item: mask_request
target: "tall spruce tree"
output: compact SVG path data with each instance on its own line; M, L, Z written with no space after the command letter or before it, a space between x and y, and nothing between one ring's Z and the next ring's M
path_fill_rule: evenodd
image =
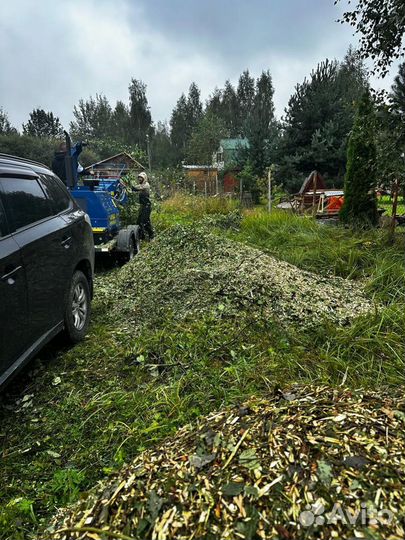
M191 83L187 97L183 93L179 98L174 109L173 109L170 121L171 131L171 139L177 162L184 160L193 131L197 127L203 116L203 108L200 97L200 91L195 82Z
M237 90L237 95L239 119L239 125L242 136L246 136L248 130L252 112L254 107L255 96L256 90L254 77L250 76L249 70L245 70L242 74L239 79Z
M187 100L187 130L188 140L191 136L192 132L198 124L202 117L203 113L203 108L200 97L200 91L197 85L193 82L190 86L188 95Z
M153 131L151 114L146 94L147 85L140 80L132 78L129 87L129 98L130 132L130 143L137 146L145 151L147 144L147 135L151 136Z
M390 96L394 111L399 114L405 118L405 62L399 66L399 70L397 75L394 80L394 84L392 86L391 94Z
M283 126L283 135L278 150L278 179L290 190L297 190L304 179L312 170L316 169L332 178L337 185L342 185L346 167L348 138L355 114L355 104L368 87L367 75L360 57L356 51L350 49L342 62L327 60L318 65L309 78L297 85L294 93L290 98Z
M391 91L390 96L392 119L393 126L400 136L400 143L405 146L405 63L402 63L399 67L399 71L394 80Z
M227 80L223 89L216 88L211 96L208 98L205 112L208 113L213 114L224 122L229 132L229 136L233 138L240 136L242 132L237 94L235 89L229 80Z
M375 137L375 118L374 107L368 90L363 96L359 104L348 146L347 169L345 180L345 200L339 216L343 222L351 226L372 226L378 223L377 203L375 189L377 184L376 171L376 154L377 156Z
M267 150L271 143L271 139L275 136L275 122L273 96L274 96L274 89L271 76L269 71L264 71L256 81L255 92L253 107L247 122L246 134L249 141L249 147L247 151L247 155L252 167L254 174L259 177L263 176L266 167L269 165L268 160L270 156Z
M166 168L175 164L174 159L174 151L171 143L169 127L166 123L158 122L152 139L151 146L152 162L154 168Z
M23 124L23 134L38 137L47 137L51 138L60 137L63 135L63 128L58 117L54 116L52 112L46 112L45 110L37 108L31 112L27 124Z
M130 117L129 110L125 103L121 101L117 101L116 105L112 113L111 118L111 123L110 130L112 138L123 143L130 144Z
M221 119L223 115L223 90L216 87L213 92L208 98L206 102L205 113L213 114Z
M317 129L321 128L326 120L330 120L335 116L338 105L334 99L338 69L338 62L326 60L318 65L316 69L312 71L309 79L305 78L303 83L296 85L295 92L290 98L285 120L285 151L292 154L297 148L303 153L310 154L310 148L313 135ZM307 170L308 166L304 158L303 169Z
M235 89L229 80L227 80L223 91L222 112L222 118L228 128L230 132L230 137L236 138L240 135L242 131L241 127L239 105L238 98Z
M17 134L17 130L12 126L9 120L7 113L0 107L0 135L6 135Z
M171 132L170 133L171 140L175 154L176 161L179 162L184 159L185 154L189 137L188 124L188 110L186 97L183 93L178 100L172 112L170 123Z

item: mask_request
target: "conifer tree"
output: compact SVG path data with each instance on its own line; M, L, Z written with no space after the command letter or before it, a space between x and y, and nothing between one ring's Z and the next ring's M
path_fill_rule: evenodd
M146 140L148 136L152 135L153 131L152 120L150 109L146 94L146 84L141 81L133 78L129 86L129 118L131 138L131 143L145 150L147 145Z
M12 126L9 120L7 113L0 107L0 135L5 135L16 134L17 130Z
M187 137L190 138L193 130L197 126L203 115L203 107L200 98L200 91L196 83L192 82L190 86L188 95L187 100Z
M174 149L176 161L180 162L184 157L189 136L188 129L188 115L187 98L183 93L178 100L175 107L172 112L170 123L171 132L170 133L171 142Z
M249 70L245 70L240 76L237 89L237 96L240 128L241 132L240 135L246 136L246 132L254 106L255 92L255 79L250 75Z
M365 226L376 225L378 220L376 193L376 154L374 109L369 91L366 91L360 101L352 132L349 139L347 158L347 170L345 178L345 200L340 215L341 220L345 223L352 226Z
M405 146L405 63L401 63L398 74L395 78L392 87L390 95L393 128L399 133L399 141L401 145Z
M23 134L38 137L60 137L63 133L63 128L58 117L53 115L53 113L38 108L33 110L30 114L30 117L27 124L23 124Z

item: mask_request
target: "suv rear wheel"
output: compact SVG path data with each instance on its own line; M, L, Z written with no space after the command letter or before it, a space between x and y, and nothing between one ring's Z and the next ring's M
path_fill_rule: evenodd
M65 325L65 331L69 340L73 343L77 343L83 339L86 334L89 325L90 317L90 309L91 301L89 285L86 276L80 271L75 271L72 278L67 300L64 319Z

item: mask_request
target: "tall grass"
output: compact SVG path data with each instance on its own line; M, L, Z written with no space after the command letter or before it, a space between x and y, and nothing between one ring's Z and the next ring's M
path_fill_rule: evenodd
M154 224L158 230L164 230L176 224L189 224L201 221L212 216L226 216L238 210L239 206L239 201L220 196L216 197L193 196L184 194L179 192L156 206L152 218Z
M231 235L234 239L256 246L303 269L326 275L331 274L346 278L363 280L370 294L375 294L379 300L389 302L405 299L405 277L404 232L399 229L393 246L388 245L386 234L384 230L353 231L338 225L321 224L312 218L298 216L282 211L275 211L270 214L260 209L245 212L240 231Z
M378 207L386 209L385 210L385 215L390 216L392 215L392 209L393 203L392 199L388 196L384 196L378 199ZM397 214L400 215L405 214L405 199L401 194L398 198Z
M179 193L162 203L161 208L164 213L179 215L180 214L191 217L196 220L201 218L205 215L218 214L227 214L233 211L239 207L239 201L221 196L214 197L192 196Z

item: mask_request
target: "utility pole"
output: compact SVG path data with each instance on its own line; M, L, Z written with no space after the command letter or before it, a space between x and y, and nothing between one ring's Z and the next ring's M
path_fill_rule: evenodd
M271 213L272 209L272 166L270 166L268 170L268 212Z
M147 150L148 164L148 168L150 174L151 172L151 160L150 143L150 139L149 134L146 134Z
M318 179L318 173L317 170L313 176L313 191L312 210L312 214L315 219L317 213L316 200L317 189Z

